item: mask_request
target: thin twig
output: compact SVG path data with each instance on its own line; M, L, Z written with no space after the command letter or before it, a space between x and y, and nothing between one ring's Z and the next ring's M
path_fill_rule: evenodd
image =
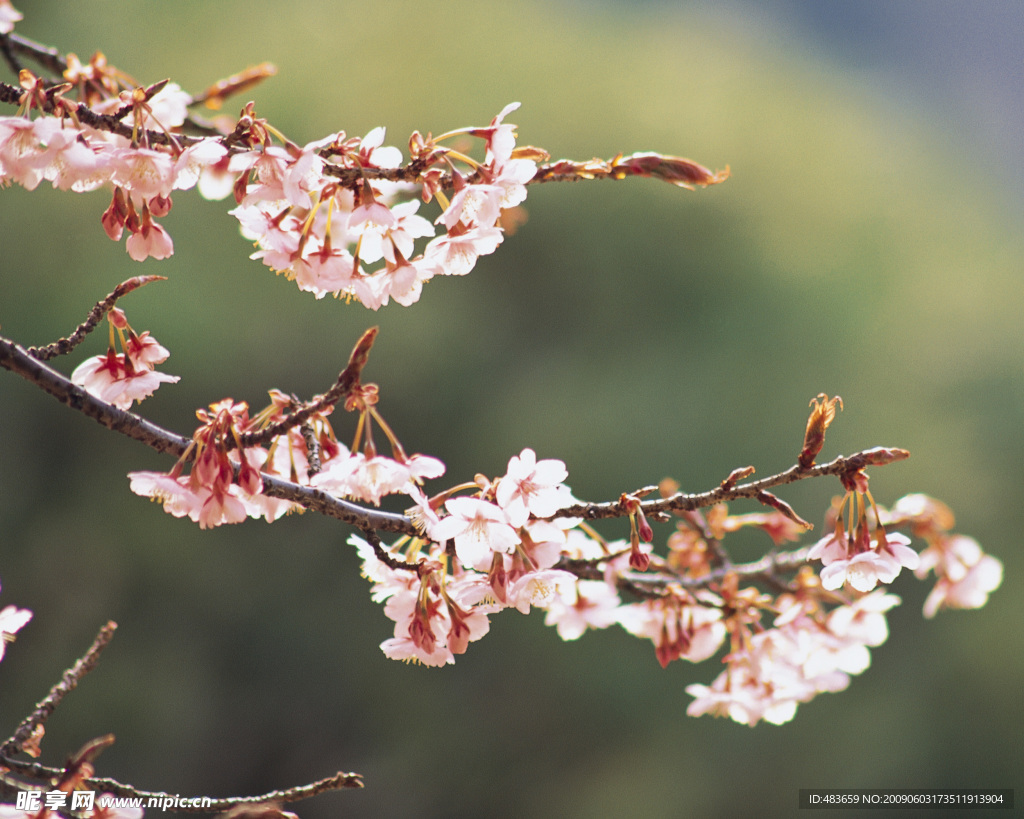
M37 727L45 722L67 694L74 689L82 678L94 668L103 650L109 643L117 627L116 623L111 621L102 627L89 649L73 666L65 672L60 682L53 687L47 697L38 703L32 714L25 718L12 735L0 748L0 755L9 756L18 753Z
M266 445L274 438L287 432L294 427L303 425L314 413L343 402L354 388L359 386L361 373L380 328L374 326L365 331L353 349L346 367L339 375L334 385L325 393L316 397L296 411L288 414L280 421L256 432L242 434L240 438L243 447Z
M48 360L60 355L69 353L87 336L115 305L121 297L138 288L153 281L166 280L166 277L153 275L134 277L118 285L108 296L93 307L86 319L68 338L63 338L51 344L40 347L26 347L26 352L33 357L40 360Z
M15 33L8 33L0 38L11 51L30 57L38 63L59 76L62 76L67 67L67 62L57 49L44 45Z
M84 783L95 791L121 797L153 801L153 805L164 805L176 812L205 813L220 812L240 805L300 801L333 790L364 787L361 774L350 772L339 772L331 776L308 784L258 795L217 798L211 797L197 797L187 798L161 791L142 790L108 777L92 777L84 779ZM21 777L38 782L48 782L58 778L64 773L64 769L8 758L0 753L0 763L14 771ZM199 807L205 800L209 800L205 807ZM8 787L18 787L8 781Z
M792 483L809 478L831 475L840 476L853 473L872 463L871 454L881 448L873 448L855 453L850 456L838 456L831 462L806 468L795 465L782 472L759 480L733 486L723 484L707 492L695 494L676 493L666 498L640 502L640 508L647 516L662 513L691 511L712 506L718 503L744 498L767 502L761 494L768 488ZM582 502L562 508L550 517L556 518L569 518L578 517L588 520L625 517L630 513L627 504L621 500L600 503Z
M367 541L372 547L377 558L379 560L393 570L406 570L416 573L419 569L418 565L399 560L391 555L384 547L380 538L375 531L366 528L363 533Z

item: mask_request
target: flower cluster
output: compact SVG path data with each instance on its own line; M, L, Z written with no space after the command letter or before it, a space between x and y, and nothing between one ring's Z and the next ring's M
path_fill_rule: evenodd
M445 473L445 463L429 455L408 454L378 410L378 387L359 381L376 329L365 333L334 387L306 403L273 389L268 407L250 417L248 404L226 398L197 411L199 423L189 442L168 433L162 441L181 455L169 472L131 472L131 491L161 502L165 511L208 528L335 504L364 532L350 538L394 632L380 647L388 658L444 666L489 632L491 615L506 609L545 611L545 620L565 641L614 624L652 643L658 663L706 661L722 653L725 670L709 685L691 684L688 713L723 715L745 724L786 722L814 695L841 690L870 665L870 650L887 640L886 612L900 601L885 589L906 569L938 578L924 609L981 607L1002 581L1002 564L970 538L953 533L952 512L923 495L908 495L887 511L876 506L863 468L905 459L905 450L878 448L859 453L831 472L814 464L843 400L821 393L814 401L794 471L739 486L755 469L739 468L705 496L682 495L670 481L662 482L660 502L643 500L655 487L622 493L616 503L582 504L571 496L565 463L523 449L497 478L483 476L430 495L424 486ZM0 183L83 192L109 186L113 198L100 220L105 231L137 261L170 257L174 242L157 220L170 212L173 192L195 188L208 199L235 199L232 214L256 249L252 257L317 297L354 299L371 309L416 303L426 282L437 276L463 276L500 244L532 180L652 176L686 188L726 179L688 160L646 152L580 163L564 160L538 168L550 157L537 148L517 147L515 126L504 121L519 105L510 103L485 126L410 137L408 163L378 127L359 139L340 131L300 147L256 115L253 102L217 136L186 136L190 106L203 98L219 102L231 88L268 73L261 67L196 99L169 81L141 87L97 54L86 63L68 54L62 84L54 85L22 69L18 88L4 85L5 99L19 101L19 116L0 118ZM135 333L113 301L152 277L137 277L99 304L80 330L84 335L106 314L111 328L108 350L77 367L69 380L111 407L126 410L175 378L155 370L169 355L147 332ZM833 505L824 538L808 548L778 552L812 526L767 489L813 473L838 475L847 493ZM734 564L722 542L738 529L759 529L772 543L771 553L755 564ZM9 606L0 612L0 655L32 613ZM603 517L629 518L629 539L607 542L587 521ZM352 444L341 445L329 420L336 407L359 414ZM753 498L772 511L731 515L725 499ZM655 553L653 525L672 521L665 557ZM369 510L394 494L405 499L405 515ZM0 36L21 16L0 0ZM401 532L403 537L385 546L377 531ZM431 221L419 209L435 201L440 212ZM911 547L911 536L927 544L921 554ZM66 397L83 398L69 385Z
M164 216L171 209L171 191L192 188L199 179L199 169L226 155L227 151L216 139L203 139L184 149L175 141L170 147L137 145L127 137L88 125L78 120L77 106L55 94L54 113L33 119L25 117L0 117L0 184L16 183L32 191L44 180L61 191L88 192L109 185L113 187L113 199L101 219L104 230L115 242L128 230L127 250L132 259L165 258L174 253L171 238L153 218ZM187 112L182 102L189 97L177 86L168 82L150 95L124 92L96 109L98 114L105 107L117 114L125 93L129 102L140 97L121 117L133 117L137 128L142 129L153 120L166 129L181 125ZM41 82L27 71L22 71L21 84L25 90L26 105L32 101Z
M936 584L924 603L924 617L931 618L942 608L970 609L984 607L990 593L1001 585L1003 573L1002 563L992 555L985 554L976 540L968 536L950 532L955 523L952 511L944 504L922 494L912 494L900 499L890 510L888 519L895 525L909 526L913 534L925 540L927 546L921 553L916 573L919 578L924 578L932 571L936 577Z
M871 663L869 650L886 640L885 613L900 600L877 586L893 582L903 568L935 571L940 579L925 608L929 617L939 605L980 607L1001 580L1001 565L968 538L950 533L953 517L943 505L922 496L907 496L887 512L875 506L861 463L888 463L896 450L868 450L841 477L848 493L833 505L828 536L800 554L797 576L789 583L776 576L777 596L763 592L753 580L772 567L745 570L730 565L721 541L742 528L760 529L776 546L796 540L808 525L775 498L771 512L732 515L724 502L702 511L681 511L665 558L654 554L642 493L621 495L620 503L630 520L630 540L608 542L579 518L563 514L574 503L563 461L539 458L529 447L509 460L505 474L492 480L482 475L429 497L423 484L444 474L444 463L427 455L408 455L377 410L378 387L357 381L373 332L360 342L339 382L348 384L343 394L305 406L302 425L289 421L301 405L281 392L271 391L271 406L250 419L246 405L225 400L203 411L191 445L169 474L131 473L132 491L161 500L169 513L192 518L205 528L259 516L271 521L300 505L264 494L262 476L274 476L348 500L379 505L385 495L402 495L414 505L406 512L416 531L385 547L373 533L349 538L360 554L375 599L394 623L393 636L381 644L385 656L432 666L447 665L490 630L490 616L504 609L545 610L545 620L567 641L617 623L632 635L650 640L662 667L681 659L699 663L718 654L728 642L724 671L709 685L691 684L689 713L725 715L748 725L791 720L798 706L820 693L840 691ZM328 418L336 403L360 414L351 448L338 443ZM896 528L907 528L930 545L920 557ZM377 451L372 430L379 427L390 443L390 456ZM268 429L268 442L243 440ZM666 481L661 494L668 498L677 488ZM811 566L816 559L822 562L820 577Z
M197 410L197 416L201 422L186 452L167 474L142 471L129 473L132 492L163 502L164 510L176 517L188 517L203 528L239 522L248 516L274 519L285 512L276 501L262 496L263 482L259 472L266 458L266 452L260 448L241 449L238 445L240 435L250 427L247 404L229 398L211 405L208 410ZM186 463L192 463L188 474L182 474ZM229 442L237 445L229 449Z
M124 410L128 410L135 401L140 402L151 395L163 383L176 383L179 377L159 372L154 367L169 358L169 352L146 331L136 334L129 325L121 309L114 307L107 313L110 329L110 341L106 354L92 357L83 362L73 371L71 378L72 382L104 401ZM115 353L115 330L123 352Z
M479 475L476 483L456 487L431 501L421 493L414 494L424 536L404 538L382 556L366 540L354 535L350 540L363 557L363 572L373 583L373 599L387 602L384 613L395 622L394 637L381 644L386 656L435 666L454 662L454 654L464 653L469 642L481 638L489 629L488 615L508 607L527 613L534 607L549 610L549 622L557 622L562 611L569 633L582 634L578 613L586 607L586 592L573 591L577 576L555 567L568 544L567 531L580 522L573 519L546 520L573 499L563 480L568 476L563 462L552 459L538 460L531 448L510 459L506 474L492 482ZM456 491L475 488L474 496L453 496ZM398 563L387 556L397 552L405 558ZM568 593L577 599L568 603ZM448 514L439 515L441 505Z
M847 687L851 675L863 672L871 664L868 648L880 645L889 636L884 613L899 603L899 597L877 590L848 604L837 607L827 614L811 599L800 600L786 594L775 604L780 611L772 627L751 633L741 630L732 631L734 649L725 657L726 668L710 686L694 684L685 689L695 698L686 711L692 716L710 714L729 717L737 722L753 726L763 719L776 725L792 720L799 703L806 702L820 693L841 691Z
M388 181L381 172L400 169L403 157L397 148L383 145L385 130L377 127L361 139L347 139L343 131L300 148L288 142L284 147L266 146L230 157L225 172L237 176L233 189L239 204L232 212L240 222L243 235L258 244L253 256L321 299L326 294L355 299L375 310L393 300L407 306L418 300L424 283L437 275L466 275L480 256L494 252L503 236L499 221L502 211L520 204L526 198L526 184L537 170L533 159L515 157L514 126L504 123L504 117L519 106L516 102L506 107L486 128L461 129L434 139L412 135L413 162L425 167L444 161L449 166L453 193L450 202L441 189L441 174L437 168L421 173L417 183ZM484 139L486 159L481 163L438 143L462 133ZM420 204L436 198L445 207L433 224L418 213ZM359 174L356 185L341 185L338 176L347 173ZM473 168L469 178L458 171L456 160ZM416 239L431 239L418 254L415 249ZM444 226L443 235L435 236L436 226Z
M70 54L63 87L55 91L25 69L21 74L23 112L50 110L37 117L0 117L0 183L17 183L32 191L45 179L58 189L84 192L110 185L114 195L100 222L115 242L128 230L127 251L137 261L170 257L174 241L156 220L170 212L172 192L196 187L205 198L222 199L233 194L242 235L258 245L253 257L320 298L328 294L358 301L375 310L392 301L406 306L418 300L424 283L436 275L467 275L479 256L493 253L502 239L501 213L522 203L542 152L529 149L516 153L514 126L503 121L519 104L509 104L485 127L459 129L435 138L415 133L409 142L415 171L401 174L402 154L397 148L383 145L385 130L377 127L360 140L339 132L301 147L285 139L247 105L231 137L184 137L179 134L193 99L174 83L125 88L123 77L98 54L86 65ZM74 89L90 111L131 127L131 136L84 123L77 105L64 97ZM440 142L469 135L484 142L483 162ZM421 204L437 199L443 210L433 223L417 213ZM418 253L415 240L430 239ZM165 138L152 139L150 128Z

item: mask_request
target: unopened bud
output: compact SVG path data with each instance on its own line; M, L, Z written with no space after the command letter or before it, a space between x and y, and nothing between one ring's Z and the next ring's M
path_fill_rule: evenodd
M829 399L826 393L820 393L816 398L811 400L810 404L812 411L808 420L803 447L798 459L798 463L802 468L806 469L813 465L816 457L820 452L824 444L826 430L835 418L837 403L842 410L843 405L841 397L837 396Z

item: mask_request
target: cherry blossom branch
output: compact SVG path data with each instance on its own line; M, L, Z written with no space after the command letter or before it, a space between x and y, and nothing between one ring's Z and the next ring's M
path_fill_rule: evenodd
M87 652L69 669L64 674L60 682L55 685L44 699L38 703L32 713L20 724L12 735L0 748L0 756L5 757L18 753L38 728L42 726L68 693L75 689L82 678L95 667L102 652L110 642L117 627L116 623L111 621L102 627Z
M132 412L119 409L97 398L71 382L67 377L29 355L27 350L0 335L0 366L21 376L72 409L92 418L105 427L146 445L160 453L181 457L189 446L191 439L165 429ZM417 532L407 516L376 510L370 510L311 487L303 486L266 474L262 476L265 494L295 502L320 513L340 520L362 530L371 529L412 535Z
M107 428L140 442L159 452L180 457L189 446L189 439L165 429L132 412L121 410L99 399L71 382L66 376L29 354L27 350L12 341L0 336L0 366L21 376L55 398L63 404L91 418Z
M165 429L132 412L119 409L95 397L12 341L0 336L0 366L22 376L67 406L92 418L102 425L162 453L182 457L191 439ZM769 488L824 475L849 476L871 465L879 465L907 458L909 453L900 449L876 447L846 457L840 456L826 464L806 468L796 465L778 474L745 484L731 485L728 479L713 490L696 494L677 493L666 498L639 502L640 511L656 518L667 513L691 511L742 498L750 498L778 509L789 508L769 492ZM373 530L412 535L419 534L409 516L369 509L333 496L327 492L263 474L265 494L288 500L366 531ZM618 501L576 503L559 510L551 516L557 518L579 517L588 520L628 517L634 509L621 497ZM368 332L357 346L349 365L341 374L336 385L347 389L357 381L369 347L362 344L368 338L372 342L373 333ZM297 421L293 415L283 422L288 429L304 420L308 415ZM793 513L787 516L799 523L801 519Z
M693 511L723 502L744 498L752 499L781 510L781 501L766 490L771 487L789 484L803 479L828 475L847 476L856 473L870 465L882 465L907 458L911 453L901 449L876 447L846 456L839 456L829 463L804 468L797 464L777 474L745 484L729 485L728 480L711 491L696 494L676 493L666 498L640 502L640 508L646 515L657 516L667 513ZM589 520L626 517L630 514L629 501L622 498L616 501L572 504L557 511L552 518L580 517ZM790 510L789 518L809 527Z
M729 575L734 575L740 580L776 579L778 571L793 571L808 563L808 554L811 547L803 547L792 551L770 553L756 561L742 564L728 564L698 576L687 576L672 571L667 567L660 567L654 572L623 572L616 577L619 587L642 597L662 596L664 587L671 584L690 589L701 589L722 581ZM581 560L562 557L555 567L571 572L581 579L603 580L607 577L600 564L608 560L610 557L593 560Z
M621 154L610 160L594 159L583 161L559 160L538 166L536 174L525 184L603 179L619 180L632 176L658 178L680 187L691 188L709 186L725 181L729 175L729 169L714 172L688 159L649 152L642 152L625 157ZM127 111L119 111L114 114L100 114L79 102L73 110L79 121L94 128L112 133L128 139L140 139L150 145L174 146L175 142L185 146L199 143L203 137L174 134L173 138L163 131L148 129L139 131L120 119ZM415 159L399 168L352 168L326 162L323 175L337 178L342 187L356 189L366 180L413 183L421 182L422 173L438 160ZM0 81L0 101L20 105L24 90ZM223 145L233 152L249 150L248 145L241 145L242 127L242 119L234 135L221 135ZM451 189L455 183L454 174L447 172L438 177L437 186L442 189ZM54 89L50 88L43 109L46 113L53 113L58 106L53 99ZM468 176L470 184L478 179L480 172ZM330 154L325 151L320 155L326 157Z

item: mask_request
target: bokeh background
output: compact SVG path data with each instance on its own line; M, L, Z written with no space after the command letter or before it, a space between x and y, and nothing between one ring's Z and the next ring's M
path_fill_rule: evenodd
M532 187L526 224L466 279L431 282L417 306L380 311L313 299L253 261L224 205L179 192L166 224L177 244L172 259L135 265L98 225L108 197L6 188L0 195L0 324L5 335L32 345L67 334L115 283L144 272L170 277L122 302L134 327L148 329L173 352L165 370L182 377L143 406L151 419L187 434L196 408L227 395L263 407L270 386L309 396L331 383L356 339L371 323L382 326L367 375L382 386L382 410L409 449L442 456L452 483L482 472L496 476L523 446L566 461L576 496L599 500L671 475L693 492L713 486L735 467L753 463L763 476L794 463L810 398L823 390L846 399L822 457L876 445L906 446L914 458L872 474L880 503L922 490L953 505L959 526L1005 562L1005 582L984 610L921 619L925 585L901 577L889 640L845 693L820 696L780 728L685 716L687 683L711 681L718 664L657 666L651 646L614 629L565 644L538 617L506 612L454 667L427 669L390 662L378 650L391 625L368 595L344 527L311 514L202 532L128 492L127 470L170 467L170 462L74 414L11 374L0 374L0 601L37 612L0 665L0 733L7 735L110 618L121 625L100 666L48 722L43 761L56 764L88 739L112 731L118 742L100 758L100 773L180 795L259 793L350 769L365 774L366 788L296 805L301 816L792 816L800 787L1014 787L1022 784L1021 487L1024 346L1022 244L1024 12L1013 2L545 2L197 2L120 4L31 0L18 31L86 58L98 49L144 83L171 76L189 91L264 59L281 73L254 92L259 111L300 144L341 128L356 136L383 124L400 147L411 132L484 124L511 99L522 141L577 160L645 149L680 154L734 174L722 187L690 193L646 180ZM819 523L836 484L785 489L800 513ZM100 336L78 350L65 371L104 346ZM738 558L761 555L764 542L741 543Z

